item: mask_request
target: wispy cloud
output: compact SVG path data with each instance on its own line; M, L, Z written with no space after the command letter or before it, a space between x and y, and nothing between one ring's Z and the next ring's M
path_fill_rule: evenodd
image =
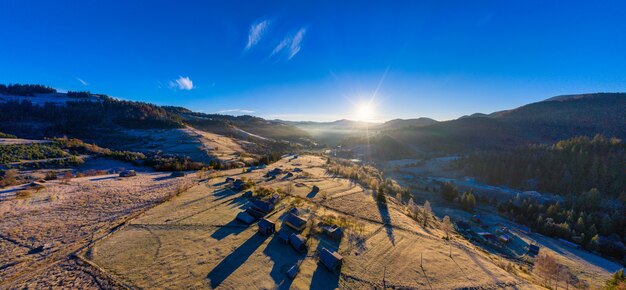
M264 20L260 22L253 23L250 27L248 35L248 40L246 46L244 50L246 51L250 49L259 42L264 35L268 29L272 21L268 20Z
M188 77L179 76L179 78L175 80L170 81L168 85L169 87L173 89L184 90L191 90L194 88L193 81Z
M273 50L270 56L273 56L285 52L288 60L292 59L301 49L301 45L307 30L306 28L301 28L294 34L289 35L282 40Z
M76 77L76 80L80 82L82 85L87 86L89 85L89 83L80 78Z
M216 113L223 114L250 114L256 112L252 110L240 109L228 109L224 110L221 110Z

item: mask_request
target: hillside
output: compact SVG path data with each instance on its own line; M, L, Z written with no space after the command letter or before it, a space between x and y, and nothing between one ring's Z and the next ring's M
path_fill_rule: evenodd
M599 134L621 138L626 137L626 116L623 111L626 106L626 93L598 93L554 98L520 107L512 110L497 112L487 115L468 116L454 120L442 122L419 128L408 128L387 132L391 136L401 142L413 144L432 149L436 148L450 151L483 148L504 148L531 143L550 143L580 135L592 136Z
M183 122L201 130L217 134L236 137L240 139L254 141L285 141L308 144L310 137L306 132L296 127L283 122L267 120L257 117L248 115L238 116L233 116L217 114L209 114L194 112L184 108L167 106L163 108L169 112L181 117Z
M273 149L286 150L292 146L291 142L308 143L308 137L306 132L285 124L250 116L230 116L224 115L196 113L184 108L174 107L163 107L147 103L120 100L105 95L86 92L75 92L59 93L54 89L39 85L1 85L0 93L0 131L23 138L38 139L67 136L116 150L128 150L144 152L159 152L180 156L189 156L195 160L206 162L216 159L222 161L235 161L241 153L264 154ZM194 132L188 128L190 126L206 132Z
M409 119L394 119L386 122L378 126L373 127L376 130L390 130L401 129L409 127L422 127L432 125L439 122L435 120L430 118L422 117L421 118Z

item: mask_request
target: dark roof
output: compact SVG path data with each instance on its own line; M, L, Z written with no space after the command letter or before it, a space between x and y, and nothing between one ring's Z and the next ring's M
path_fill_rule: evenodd
M233 181L234 181L234 178L230 177L227 177L226 180L226 182Z
M298 228L299 228L306 224L306 220L298 216L291 213L290 212L286 218L285 217L285 222L288 222L294 226Z
M282 169L278 168L275 168L268 172L269 175L275 175L282 174L284 171Z
M247 208L245 212L249 215L257 219L261 218L265 216L265 213L259 211L251 207L249 208Z
M289 278L294 279L297 274L299 270L299 266L298 264L294 264L287 272L288 273L286 273Z
M267 219L263 218L257 223L258 227L264 229L273 228L275 227L275 223Z
M535 245L529 245L529 249L528 252L535 255L538 254L540 249L539 246Z
M259 200L255 200L254 202L253 200L252 207L255 209L262 212L267 213L273 210L274 209L274 205L272 203Z
M340 254L336 252L332 252L325 248L322 248L322 249L319 254L319 258L321 263L325 265L328 269L333 270L342 263L343 258Z
M253 223L256 219L256 218L245 212L239 212L241 213L237 214L236 219L244 223L249 224Z
M290 243L295 249L300 250L306 247L306 238L305 238L301 235L291 234L289 238Z
M284 231L280 231L278 234L279 239L284 242L288 242L289 240L289 235L288 233Z
M128 177L135 176L137 175L135 170L126 170L122 171L119 175L121 177Z

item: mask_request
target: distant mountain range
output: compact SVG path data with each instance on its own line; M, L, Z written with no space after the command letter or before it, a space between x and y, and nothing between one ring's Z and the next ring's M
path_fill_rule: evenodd
M559 96L513 109L486 114L478 113L453 120L440 122L427 118L405 119L394 119L381 124L342 119L332 122L321 122L270 120L252 116L234 116L200 113L181 107L159 106L145 103L120 100L103 95L80 92L59 93L54 89L38 85L0 85L0 132L16 135L24 138L38 138L60 136L75 137L107 147L114 148L133 136L125 133L126 130L165 129L182 128L186 126L212 133L257 143L286 143L308 146L314 143L335 145L347 142L354 144L362 140L381 140L402 152L413 152L423 150L443 150L452 151L495 148L504 148L531 143L549 143L579 135L592 136L598 134L621 138L626 137L626 93L601 93Z
M487 114L477 114L418 128L403 128L385 133L404 144L425 148L436 149L457 150L483 148L505 148L518 145L532 143L549 143L579 135L591 136L601 134L622 139L626 136L626 93L598 93L590 94L560 96L519 107L515 109Z
M343 119L331 122L295 121L274 120L276 121L299 128L311 135L316 140L322 143L332 145L336 145L347 139L355 137L359 137L366 134L376 134L383 131L407 128L416 128L431 125L437 123L437 121L429 118L419 118L415 119L396 119L381 123L358 121Z

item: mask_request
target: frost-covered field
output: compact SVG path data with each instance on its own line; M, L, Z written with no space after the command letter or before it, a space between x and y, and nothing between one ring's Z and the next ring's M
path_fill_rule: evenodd
M109 175L71 179L67 182L57 181L48 181L44 188L25 197L14 195L4 198L0 203L0 288L20 288L24 287L38 289L45 286L50 287L91 288L104 278L92 276L98 271L80 269L91 269L79 261L69 258L71 254L103 235L130 216L160 202L173 194L182 184L191 182L192 176L176 179L168 178L169 174L159 173L148 173L129 178L120 178L115 175Z
M404 214L404 207L392 201L385 205L376 204L371 192L345 179L329 176L323 168L324 160L318 157L302 156L290 162L284 159L262 170L245 173L234 171L226 172L237 178L245 177L254 180L257 186L280 188L288 193L268 218L276 222L279 230L289 230L281 224L287 212L295 203L300 207L302 216L310 221L302 234L309 237L307 253L299 253L279 240L276 235L266 236L258 234L256 225L245 225L234 219L237 213L249 206L250 199L237 192L226 189L221 177L205 182L133 219L126 228L96 243L85 255L107 272L131 286L142 288L194 288L247 289L257 288L330 289L366 289L388 287L396 287L445 289L463 287L496 288L512 286L524 288L532 286L501 268L504 262L483 252L459 237L452 241L452 259L449 255L450 247L435 222L425 229ZM318 232L317 223L323 215L343 218L353 225L337 242ZM318 262L317 253L323 247L338 251L345 258L341 271L331 272ZM296 173L294 177L267 179L262 174L275 167L290 170L296 167L303 169L304 173ZM285 271L300 262L300 271L294 280L287 278ZM317 194L311 190L313 184L321 188ZM418 263L423 254L423 269Z

